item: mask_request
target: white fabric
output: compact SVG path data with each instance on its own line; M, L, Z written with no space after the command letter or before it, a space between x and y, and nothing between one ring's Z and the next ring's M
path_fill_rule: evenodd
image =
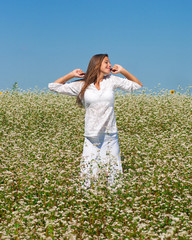
M82 102L86 110L85 119L85 137L82 161L81 162L81 177L83 181L82 187L86 189L90 187L92 182L96 182L100 175L107 179L109 185L114 185L115 181L122 172L122 168L119 147L116 123L114 109L114 89L119 88L125 91L132 91L142 87L138 84L125 78L121 78L113 75L107 75L100 84L100 90L97 89L93 83L86 89ZM76 96L79 94L84 83L83 81L76 81L64 84L50 83L48 86L50 90L72 96Z
M90 187L92 183L96 182L100 176L104 176L108 182L111 186L115 184L115 179L117 179L120 174L123 173L121 162L119 146L118 137L117 133L107 134L103 133L95 137L85 137L82 160L81 163L81 171L82 187L86 189Z
M85 118L85 130L84 135L88 137L98 136L102 133L117 133L117 128L115 119L114 106L114 90L119 88L125 91L131 91L139 89L141 86L138 84L125 78L121 78L113 75L107 75L100 83L100 90L97 89L93 83L87 88L85 92L83 101L82 102L84 106L86 111ZM49 83L48 87L51 91L55 91L61 93L72 96L76 96L79 94L84 83L83 81L76 81L72 82L63 84L57 83Z

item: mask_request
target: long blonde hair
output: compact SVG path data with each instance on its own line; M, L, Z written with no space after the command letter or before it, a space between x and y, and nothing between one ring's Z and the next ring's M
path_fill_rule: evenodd
M77 95L77 100L78 104L82 105L81 99L82 101L84 97L84 94L89 85L93 83L96 83L98 75L100 74L100 69L102 62L105 57L108 57L108 54L97 54L93 56L90 61L84 78L80 80L84 81L84 84L78 96Z

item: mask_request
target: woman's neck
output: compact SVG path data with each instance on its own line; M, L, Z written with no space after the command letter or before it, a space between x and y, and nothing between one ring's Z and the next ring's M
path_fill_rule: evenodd
M97 77L96 83L98 83L98 84L102 81L103 81L104 76L101 72Z

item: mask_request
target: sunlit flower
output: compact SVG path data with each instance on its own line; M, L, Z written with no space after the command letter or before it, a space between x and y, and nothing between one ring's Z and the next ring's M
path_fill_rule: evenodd
M176 92L174 90L170 90L170 93L173 94Z
M1 90L0 92L0 96L2 94Z

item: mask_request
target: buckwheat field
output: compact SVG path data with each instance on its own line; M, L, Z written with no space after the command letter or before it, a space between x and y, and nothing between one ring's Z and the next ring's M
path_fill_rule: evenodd
M84 138L84 109L77 106L75 97L64 96L47 91L2 91L0 95L0 160L1 166L0 177L1 181L0 190L0 239L45 239L50 240L67 239L71 240L78 239L86 240L93 239L192 239L192 170L191 107L192 99L189 92L184 93L164 91L160 91L155 94L142 90L136 94L116 95L115 111L124 173L119 178L116 185L112 187L108 187L102 174L97 183L86 191L81 189L80 172L80 164Z

